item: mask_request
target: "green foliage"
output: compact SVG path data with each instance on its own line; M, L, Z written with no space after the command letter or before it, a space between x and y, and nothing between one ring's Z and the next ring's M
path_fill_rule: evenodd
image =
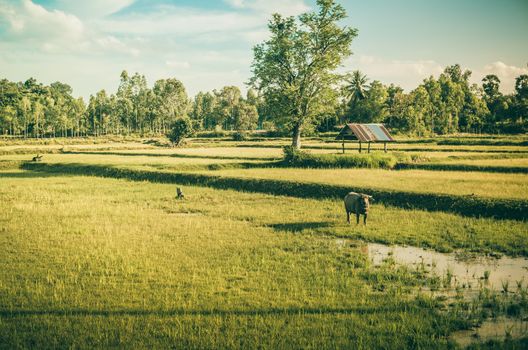
M341 155L343 154L316 154L298 150L290 146L286 146L283 148L284 154L284 162L290 166L297 167L320 168L378 168L391 169L395 167L399 159L396 155L392 154L373 153L369 154Z
M247 132L242 131L238 131L233 134L233 140L236 141L244 141L248 139L248 135Z
M270 39L254 47L253 76L251 80L252 85L262 92L268 114L277 120L276 124L289 130L292 134L292 145L299 149L302 129L335 108L336 104L336 92L333 87L341 78L335 71L343 61L351 54L350 45L357 33L356 29L339 27L339 21L347 17L344 8L331 0L317 0L319 11L303 14L296 20L292 17L285 18L278 14L274 14L268 25L271 35Z
M172 143L177 146L181 145L185 139L193 134L192 121L188 118L177 118L173 123L167 136Z

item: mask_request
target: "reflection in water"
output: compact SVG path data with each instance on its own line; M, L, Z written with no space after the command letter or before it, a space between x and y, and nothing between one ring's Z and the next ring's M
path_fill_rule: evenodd
M456 254L446 254L414 247L394 246L388 246L380 244L367 244L368 256L375 265L381 264L385 259L392 257L397 264L406 265L412 267L417 267L424 266L430 271L440 276L444 276L449 273L453 276L454 285L476 288L481 284L487 288L498 291L502 291L507 284L510 291L515 289L520 284L525 287L528 283L528 259L522 258L500 257L502 258L475 257L468 259L458 259Z
M457 331L451 334L450 338L463 347L465 347L476 341L483 342L494 339L495 340L501 340L507 337L514 338L520 338L528 336L528 322L523 322L523 320L501 317L499 318L485 321L476 329Z

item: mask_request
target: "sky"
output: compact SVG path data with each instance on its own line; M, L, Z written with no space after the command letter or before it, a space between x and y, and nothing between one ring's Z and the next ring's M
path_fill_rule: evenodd
M31 76L46 84L59 81L69 84L75 96L87 97L102 89L114 94L119 84L119 76L122 70L144 74L151 87L158 78L177 78L183 82L190 96L227 85L235 85L245 90L245 84L251 76L252 48L268 38L267 23L272 13L295 16L317 8L314 0L58 0L0 0L0 78L23 82ZM394 83L409 91L430 75L438 76L445 66L457 63L473 72L471 80L478 84L486 74L497 74L502 82L501 88L505 93L513 92L515 77L528 73L528 0L336 0L347 9L348 18L341 25L358 28L358 36L352 43L353 54L339 69L344 72L359 69L372 80L376 79L386 84Z

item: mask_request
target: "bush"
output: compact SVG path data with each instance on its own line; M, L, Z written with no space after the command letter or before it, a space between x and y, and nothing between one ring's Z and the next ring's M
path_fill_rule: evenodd
M176 146L180 146L186 137L191 136L193 132L192 123L190 119L186 118L179 118L172 124L170 132L166 135L172 143Z
M248 135L247 132L243 131L237 131L237 132L233 134L233 140L236 141L244 141L248 139Z
M407 156L401 155L376 153L366 154L347 155L335 154L316 154L308 153L303 151L297 150L290 146L283 147L284 156L283 160L286 165L297 167L322 168L380 168L391 169L395 167L399 161L407 161Z

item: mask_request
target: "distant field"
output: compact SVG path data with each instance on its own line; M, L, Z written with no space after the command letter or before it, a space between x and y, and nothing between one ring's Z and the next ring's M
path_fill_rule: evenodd
M211 158L244 159L277 159L282 157L282 150L279 148L262 148L256 147L252 148L232 147L197 147L193 148L180 148L182 149L166 148L160 149L160 148L141 150L124 150L119 153L126 153L132 155L150 154L154 156L159 155L167 155L197 157ZM113 151L109 150L101 152L111 153Z
M528 175L520 174L500 174L473 172L459 172L416 170L399 171L375 169L277 169L236 169L218 170L215 174L226 176L230 176L269 179L279 179L302 182L310 182L345 185L364 187L402 190L420 192L432 192L459 195L469 195L474 194L478 196L504 198L517 198L524 199L528 198Z
M512 167L528 167L528 158L512 158L510 159L467 159L449 159L444 163L455 164L462 164L484 166L489 166Z

